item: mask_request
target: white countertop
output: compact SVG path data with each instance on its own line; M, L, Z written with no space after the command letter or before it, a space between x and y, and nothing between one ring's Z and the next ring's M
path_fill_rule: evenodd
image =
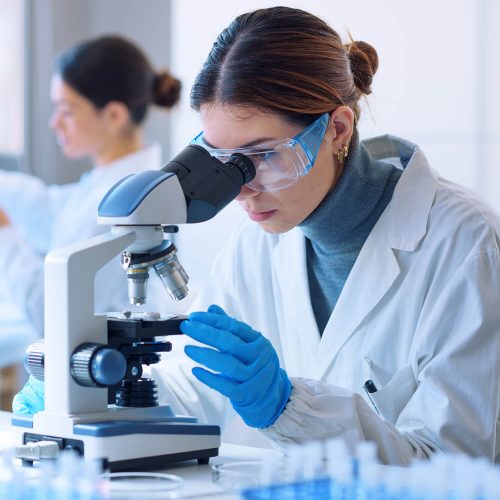
M257 460L261 459L266 455L274 455L273 450L260 448L256 448L231 444L223 443L219 452L219 456L210 459L210 465L198 465L195 460L182 462L174 464L163 470L155 470L155 472L160 472L172 474L182 477L185 481L183 490L180 498L191 499L209 498L217 500L228 500L240 498L237 492L228 491L212 481L212 466L215 464L246 460ZM10 420L13 414L6 412L0 412L0 452L11 447L12 443L10 429Z

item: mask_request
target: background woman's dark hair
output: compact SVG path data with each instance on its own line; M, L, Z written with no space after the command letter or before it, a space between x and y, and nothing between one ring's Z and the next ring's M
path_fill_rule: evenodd
M99 110L112 101L118 101L124 103L129 110L132 121L136 124L140 124L145 118L149 104L153 103L163 107L170 108L178 101L180 90L180 82L165 70L155 73L149 61L142 51L134 44L126 39L119 36L105 36L83 42L64 52L57 60L55 71L62 77L63 81L92 102Z
M191 90L191 106L198 111L203 103L217 103L253 107L282 115L292 121L307 124L319 115L329 112L342 105L350 106L358 119L360 96L371 93L371 83L378 66L378 57L375 49L365 42L354 42L344 45L339 35L323 21L315 16L302 10L286 7L276 7L267 9L261 9L238 16L218 37Z

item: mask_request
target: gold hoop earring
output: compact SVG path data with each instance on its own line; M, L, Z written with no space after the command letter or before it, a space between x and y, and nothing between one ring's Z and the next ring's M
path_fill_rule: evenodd
M337 157L340 167L344 167L343 166L348 155L348 147L347 143L342 146L342 148L338 151L337 156Z

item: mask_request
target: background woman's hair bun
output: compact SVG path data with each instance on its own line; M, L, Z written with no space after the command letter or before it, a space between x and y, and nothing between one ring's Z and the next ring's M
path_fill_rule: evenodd
M376 50L369 44L363 41L354 41L346 45L346 47L350 61L351 70L353 75L355 85L362 94L370 94L373 77L378 68L379 60Z
M178 102L180 96L181 82L170 74L167 70L160 70L155 74L153 84L153 103L160 106L169 108Z

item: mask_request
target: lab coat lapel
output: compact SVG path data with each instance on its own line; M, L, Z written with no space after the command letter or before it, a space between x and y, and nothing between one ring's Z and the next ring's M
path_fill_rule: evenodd
M323 334L318 351L317 369L314 374L314 378L319 379L324 378L336 356L348 340L353 335L370 313L383 299L400 273L400 268L394 250L410 252L415 250L426 233L429 214L433 203L437 187L437 177L430 168L424 154L415 146L413 153L396 187L391 202L380 218L367 239L351 271ZM388 136L389 140L398 140Z
M282 236L273 253L273 262L279 285L281 297L280 326L282 343L285 363L285 368L290 376L311 377L315 370L316 360L320 339L319 332L310 301L305 252L305 238L302 232L297 228Z
M323 378L337 354L363 321L383 298L401 271L392 249L388 246L381 243L380 232L383 232L384 222L381 218L365 243L351 271L323 334L318 352L318 360L314 378L319 379Z

